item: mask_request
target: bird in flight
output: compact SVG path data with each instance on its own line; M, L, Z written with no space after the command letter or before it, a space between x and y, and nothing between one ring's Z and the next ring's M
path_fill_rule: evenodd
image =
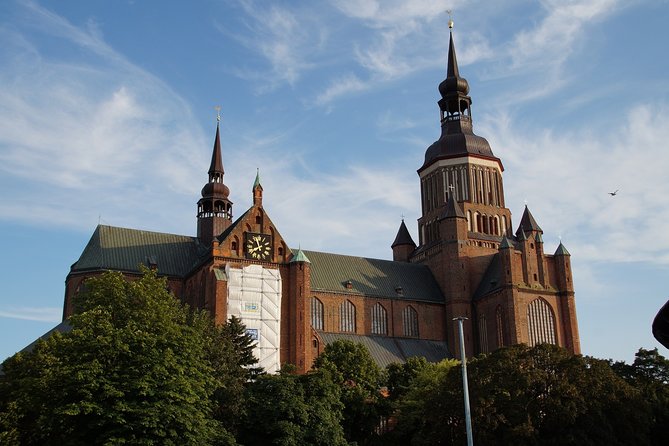
M614 196L616 196L619 190L620 189L616 189L614 192L609 192L609 195Z

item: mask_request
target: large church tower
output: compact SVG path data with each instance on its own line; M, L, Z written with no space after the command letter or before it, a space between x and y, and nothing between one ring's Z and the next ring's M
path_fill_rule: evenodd
M421 186L422 213L418 220L419 244L410 254L400 251L402 247L410 250L410 243L399 246L397 241L393 244L394 260L425 264L430 268L444 296L444 335L452 352L459 357L458 333L453 318L465 316L465 347L468 354L490 351L501 346L523 342L533 345L540 342L551 342L579 352L579 347L568 253L562 247L553 257L543 254L542 231L527 208L515 236L512 230L511 213L505 203L501 160L494 155L487 140L473 132L472 102L467 80L460 76L452 32L452 21L449 21L450 37L446 79L439 84L441 136L426 151L423 165L418 170Z

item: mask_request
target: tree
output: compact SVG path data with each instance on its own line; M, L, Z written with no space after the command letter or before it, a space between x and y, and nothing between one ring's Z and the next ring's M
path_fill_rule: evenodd
M262 372L261 367L256 367L258 360L253 354L254 342L247 333L245 327L239 318L232 316L226 323L221 326L208 325L209 341L208 356L213 366L215 378L217 382L213 397L215 403L214 416L231 435L238 435L240 424L246 415L247 405L245 399L245 390L246 384L259 376Z
M378 406L380 395L379 391L381 375L380 370L364 345L349 341L337 341L326 346L324 350L315 360L314 365L315 370L325 370L332 373L334 380L341 388L341 400L344 406L342 423L347 440L363 444L370 442L374 434L374 429L378 424L380 417Z
M612 365L613 370L626 381L641 392L645 400L649 403L651 410L651 441L653 445L664 445L669 437L669 360L659 354L657 348L650 350L640 348L636 354L633 364L629 365L623 362L617 362Z
M400 400L410 388L417 376L429 367L430 363L423 357L409 357L405 363L392 363L386 367L387 385L389 393L390 399L394 401Z
M519 445L648 445L648 407L638 391L616 376L606 361L574 355L556 346L543 344L531 348L523 344L497 350L491 354L478 357L468 362L470 400L474 438L476 444ZM412 444L465 444L465 430L461 370L458 366L436 371L429 368L421 373L399 407L397 430L404 440L410 438Z
M45 340L39 342L31 352L17 354L4 362L4 376L0 382L0 419L4 423L5 439L23 445L114 444L130 443L149 445L234 443L234 439L223 431L213 417L212 393L216 387L215 368L210 359L212 324L208 315L185 308L167 290L165 280L157 278L156 273L145 268L138 280L128 281L120 273L112 272L87 280L86 289L75 300L76 313L69 320L73 330L64 334L57 333Z
M347 445L342 428L340 424L342 405L339 398L339 388L333 381L328 371L317 371L302 375L293 375L290 370L285 369L277 375L262 375L248 385L246 398L248 409L239 437L240 441L247 446L279 445L288 446L343 446Z

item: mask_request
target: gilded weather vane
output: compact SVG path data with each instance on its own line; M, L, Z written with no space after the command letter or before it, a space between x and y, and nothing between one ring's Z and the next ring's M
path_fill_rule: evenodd
M449 16L448 25L449 29L453 29L453 27L454 23L452 19L452 10L448 10L446 11Z
M217 122L220 122L221 118L221 114L220 113L221 107L219 106L215 106L214 109L216 110L217 114Z

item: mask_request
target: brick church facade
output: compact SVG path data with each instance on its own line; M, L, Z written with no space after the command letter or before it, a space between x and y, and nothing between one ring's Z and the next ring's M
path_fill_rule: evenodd
M64 321L72 312L72 299L87 278L109 270L120 270L129 277L138 276L140 263L155 269L167 279L170 291L181 301L209 311L220 324L233 315L240 317L257 343L256 352L262 366L271 373L287 362L306 372L326 344L342 338L364 343L381 366L418 354L434 361L459 355L458 331L453 318L465 316L465 347L468 355L489 352L499 347L519 343L553 343L580 354L570 256L561 242L553 255L544 253L542 231L527 206L514 233L511 214L505 203L501 160L494 155L487 140L473 133L469 84L460 74L451 34L446 78L440 85L441 137L426 150L424 163L418 170L421 187L422 216L418 219L418 241L416 245L403 220L392 246L393 261L349 256L290 248L263 206L263 188L258 174L252 188L253 206L234 219L230 191L225 183L219 130L217 126L208 178L197 204L197 236L186 236L99 225L66 279Z

